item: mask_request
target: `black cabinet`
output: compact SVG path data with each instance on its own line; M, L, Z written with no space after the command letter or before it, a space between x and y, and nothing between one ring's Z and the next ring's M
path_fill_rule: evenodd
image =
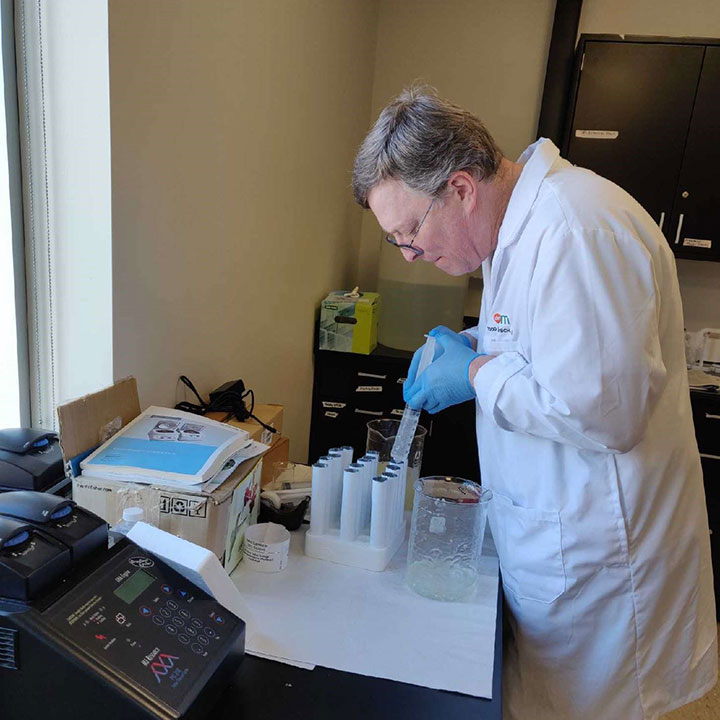
M701 456L706 502L711 535L711 546L717 613L720 621L720 394L706 391L692 390L691 395L692 407L696 438Z
M714 163L720 160L720 124L717 119L720 108L720 41L583 35L580 40L563 153L575 165L588 168L620 185L639 201L660 226L677 256L720 261L720 191L713 173Z
M675 197L673 219L668 239L683 257L720 260L720 182L716 171L720 162L720 45L706 48L679 181Z
M369 356L316 349L315 358L313 395L308 462L312 463L334 446L353 445L356 457L365 453L367 434L367 422L377 418L401 418L405 405L402 395L402 383L407 375L412 353L378 346ZM429 431L426 437L421 471L422 475L454 475L479 482L479 469L475 428L475 402L467 402L433 415L423 413L419 423Z

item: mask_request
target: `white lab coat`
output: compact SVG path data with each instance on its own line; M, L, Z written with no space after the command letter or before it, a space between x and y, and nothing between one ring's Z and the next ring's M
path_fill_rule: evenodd
M509 720L636 720L653 718L705 694L717 681L717 641L708 527L699 457L693 430L684 354L682 310L674 259L665 239L649 215L621 188L562 159L552 142L541 139L522 154L524 168L509 203L493 257L483 264L484 290L477 336L480 351L499 355L476 373L478 443L483 484L495 493L488 514L500 561L512 638L506 645L504 671L504 717Z

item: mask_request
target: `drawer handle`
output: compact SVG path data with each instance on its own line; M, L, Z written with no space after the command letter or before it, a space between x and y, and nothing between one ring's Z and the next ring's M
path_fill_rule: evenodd
M700 453L700 457L703 458L715 460L720 460L720 456L703 453Z
M712 414L706 412L705 414L705 418L709 420L720 420L720 415Z
M355 413L362 414L377 416L381 416L383 415L383 411L376 411L360 409L356 408L354 411Z
M683 224L684 216L684 214L680 213L678 223L675 241L675 244L679 244L680 240L681 233L681 229Z
M387 380L387 375L383 375L364 372L359 372L357 373L358 377L365 377L383 380Z

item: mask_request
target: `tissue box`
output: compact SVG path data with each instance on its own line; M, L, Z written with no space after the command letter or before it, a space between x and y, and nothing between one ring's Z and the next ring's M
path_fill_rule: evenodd
M319 338L319 349L364 354L370 354L377 345L377 328L380 298L379 294L370 292L360 293L341 291L331 292L322 302L320 315Z

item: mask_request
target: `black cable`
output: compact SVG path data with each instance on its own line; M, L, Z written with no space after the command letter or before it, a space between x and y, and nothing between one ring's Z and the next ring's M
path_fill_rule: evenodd
M230 412L239 422L244 422L251 418L270 432L277 433L276 429L260 420L254 413L255 401L254 391L249 389L241 393L234 390L230 390L220 393L209 402L205 402L190 379L182 374L178 379L193 392L197 399L199 404L192 403L187 401L182 401L175 405L175 409L200 415L204 415L210 412ZM250 409L246 407L245 400L250 397Z

